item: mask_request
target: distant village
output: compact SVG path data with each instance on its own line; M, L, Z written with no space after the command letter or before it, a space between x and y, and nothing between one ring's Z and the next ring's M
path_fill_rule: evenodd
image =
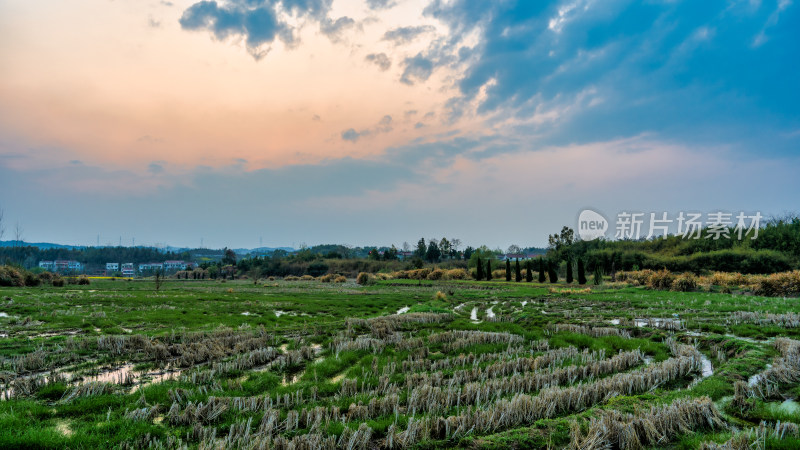
M147 275L153 275L157 270L165 274L171 274L180 271L191 270L196 267L196 263L179 260L169 260L171 261L143 263L136 265L133 263L124 263L110 262L105 264L105 270L98 271L93 275L131 277ZM85 266L81 262L73 260L55 260L53 261L40 261L38 266L43 269L54 273L67 274L80 274L85 273Z

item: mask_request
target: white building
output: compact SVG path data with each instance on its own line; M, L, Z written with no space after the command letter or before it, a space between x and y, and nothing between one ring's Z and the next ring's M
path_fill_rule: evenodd
M54 261L39 261L39 267L49 271L62 273L69 272L79 272L83 271L83 264L78 261L72 260L58 260Z
M135 273L134 263L123 263L121 266L121 271L124 277L132 277L136 274Z
M106 271L109 272L115 272L119 271L119 263L106 263Z
M181 270L186 270L193 267L193 263L189 262L173 260L171 261L164 261L164 271Z
M164 265L161 263L142 263L144 264L139 264L139 272L145 272L149 271L162 270L164 269Z

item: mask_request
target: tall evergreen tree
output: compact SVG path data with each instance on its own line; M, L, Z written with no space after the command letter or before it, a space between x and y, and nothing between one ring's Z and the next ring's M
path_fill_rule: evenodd
M491 281L493 279L492 278L491 260L487 259L487 266L486 277L487 281Z
M544 283L546 279L545 274L545 265L544 260L540 255L539 262L539 271L538 282L540 283Z
M570 285L573 281L573 269L572 264L573 264L571 259L567 259L566 276L566 283Z
M526 264L526 282L530 283L533 279L532 270L532 260L527 260L525 266Z
M479 257L477 260L477 270L476 277L478 281L482 281L484 277L483 264Z
M506 259L506 281L509 282L511 281L511 266L510 259Z
M519 258L517 258L515 264L515 281L519 283L522 279L521 270L520 265Z
M595 268L594 275L594 279L593 281L595 285L601 285L603 281L603 272L602 268L600 264L597 264Z
M585 285L587 281L586 277L585 268L584 262L582 258L578 258L577 264L578 270L578 283L581 285Z
M552 259L548 259L548 272L549 282L554 284L558 282L557 265L556 261Z

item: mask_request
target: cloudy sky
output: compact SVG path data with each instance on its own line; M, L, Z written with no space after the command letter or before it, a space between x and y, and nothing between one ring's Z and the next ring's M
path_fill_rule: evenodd
M216 1L0 0L0 206L5 212L6 240L18 221L27 240L85 244L101 243L154 244L248 247L330 243L397 245L423 237L459 237L466 245L545 245L547 234L574 223L581 208L590 207L612 216L620 211L760 211L767 215L797 209L800 175L800 6L789 0L690 1L576 0L220 0Z

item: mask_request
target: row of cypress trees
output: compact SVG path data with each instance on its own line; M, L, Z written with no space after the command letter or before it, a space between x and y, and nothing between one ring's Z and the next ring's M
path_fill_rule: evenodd
M551 283L558 283L558 263L551 259L545 259L540 257L538 261L538 279L539 283L544 283L547 279ZM484 269L482 260L479 258L477 262L476 280L481 281L483 280L492 281L492 275L491 260L486 260L486 268ZM583 285L587 283L585 271L585 265L582 258L577 258L578 284ZM525 282L533 282L533 261L529 260L525 262ZM523 278L519 259L516 259L514 270L514 278L516 282L521 282ZM566 271L566 281L569 285L574 282L573 271L573 264L568 261ZM505 277L507 282L510 282L512 278L512 271L511 260L507 258L505 268Z

